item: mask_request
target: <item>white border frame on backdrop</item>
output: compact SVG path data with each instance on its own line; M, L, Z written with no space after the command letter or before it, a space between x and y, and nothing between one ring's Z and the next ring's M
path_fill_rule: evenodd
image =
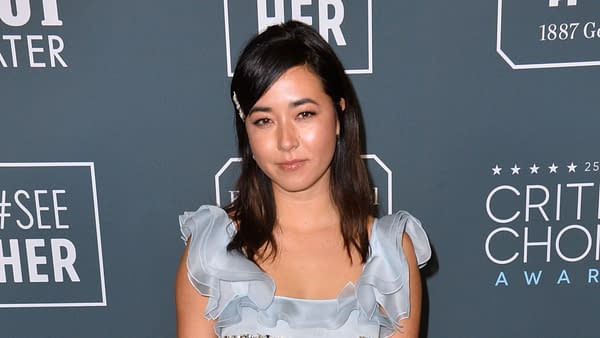
M596 66L600 65L600 60L596 61L567 62L547 63L518 64L514 63L510 57L502 49L502 6L503 0L498 0L497 27L497 38L496 51L512 69L518 70L523 69L537 69L552 68L575 67Z
M372 0L367 0L368 11L368 68L364 69L346 69L347 74L373 74L373 67L372 34ZM233 77L233 70L231 52L230 39L229 16L229 0L223 0L224 6L225 39L226 48L227 68L227 73L228 77Z
M106 290L105 283L103 258L102 249L100 228L97 193L94 162L22 162L16 163L0 163L0 168L25 168L48 167L89 167L90 171L90 176L91 182L95 224L98 253L98 258L100 277L100 283L102 298L100 302L76 302L54 303L26 303L4 304L0 304L0 308L38 308L61 307L94 307L107 306Z
M373 160L386 172L387 178L387 203L388 201L387 210L387 215L392 214L393 210L393 205L392 201L393 195L392 191L393 187L392 176L392 172L389 168L377 155L373 154L365 154L360 157L366 160ZM220 192L220 177L231 165L233 163L241 162L243 158L237 157L231 157L219 170L215 175L214 178L216 201L217 206L221 206Z

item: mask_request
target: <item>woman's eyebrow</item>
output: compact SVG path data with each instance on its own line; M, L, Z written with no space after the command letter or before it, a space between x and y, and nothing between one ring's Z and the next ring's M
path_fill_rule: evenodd
M261 106L255 106L249 111L248 115L252 114L252 113L260 111L261 112L270 112L273 110L269 107Z
M303 98L289 103L289 108L293 108L309 103L314 104L318 106L319 105L315 100L308 98ZM272 108L265 106L255 106L249 111L248 115L249 115L255 112L271 112Z
M297 107L302 105L305 104L310 103L314 104L318 106L318 103L315 101L309 98L304 98L297 100L290 103L289 106L291 108Z

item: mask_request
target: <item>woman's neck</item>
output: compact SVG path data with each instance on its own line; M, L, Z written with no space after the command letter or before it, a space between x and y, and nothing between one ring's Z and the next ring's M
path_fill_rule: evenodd
M318 191L308 191L296 193L285 192L274 190L274 195L276 207L277 221L276 227L283 231L288 230L303 232L319 231L334 227L339 229L339 215L336 207L331 197L329 188Z

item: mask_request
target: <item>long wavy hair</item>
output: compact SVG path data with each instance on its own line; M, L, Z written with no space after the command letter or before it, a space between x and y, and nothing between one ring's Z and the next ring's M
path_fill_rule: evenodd
M354 88L345 72L342 64L326 41L311 26L295 21L290 21L283 24L270 27L250 40L240 55L231 84L231 98L234 94L237 100L233 100L239 153L242 158L241 174L237 182L238 197L224 208L237 223L238 230L226 249L239 251L255 263L257 258L263 259L264 248L269 248L267 256L277 256L277 245L273 233L277 217L271 181L253 159L244 121L238 116L237 105L244 112L248 112L265 92L281 75L294 66L304 65L320 78L325 92L333 100L340 125L339 137L330 167L330 192L340 217L340 225L345 247L352 260L352 247L359 251L363 264L369 256L368 221L373 212L369 175L365 163L361 158L364 148L364 133L361 109ZM339 103L343 97L346 106L343 112Z

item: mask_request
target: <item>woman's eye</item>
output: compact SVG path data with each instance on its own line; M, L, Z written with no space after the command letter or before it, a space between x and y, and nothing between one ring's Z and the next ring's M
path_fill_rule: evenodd
M298 114L298 118L303 119L309 118L315 115L315 113L310 111L304 111Z
M266 125L270 123L270 119L266 118L261 118L254 121L253 124L258 126L262 126Z

